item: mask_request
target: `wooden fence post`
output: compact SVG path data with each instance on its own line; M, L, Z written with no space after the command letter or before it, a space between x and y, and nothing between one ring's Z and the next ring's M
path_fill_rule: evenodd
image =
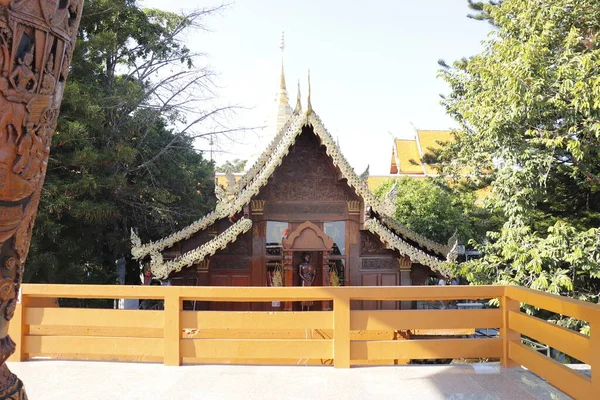
M28 304L28 298L24 295L22 295L21 301L16 307L13 319L9 327L9 336L15 340L15 352L9 357L7 361L12 362L17 362L24 361L27 357L27 356L24 350L24 336L28 334L29 327L24 324L25 320L24 319L25 309Z
M503 350L501 360L501 366L509 368L519 367L521 365L510 359L509 346L511 341L512 342L520 343L520 333L510 329L509 322L509 311L520 312L520 302L504 295L500 298L502 313L502 326L500 330L500 336L502 340Z
M590 325L591 354L591 361L590 365L591 369L591 393L600 393L600 315L593 320L589 321Z
M334 368L350 368L350 298L346 295L342 295L343 297L335 296L333 303L334 333L333 338Z
M164 306L164 333L163 337L164 343L164 365L173 366L177 366L181 365L180 343L181 338L180 313L182 303L178 291L170 290L176 288L164 288L174 293L168 293L165 295Z

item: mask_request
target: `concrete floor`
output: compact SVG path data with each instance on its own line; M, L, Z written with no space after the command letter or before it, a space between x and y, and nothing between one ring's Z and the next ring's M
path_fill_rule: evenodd
M476 400L497 399L518 400L543 399L565 399L569 398L535 375L524 369L503 369L497 364L473 364L363 367L344 370L317 366L263 366L203 365L168 367L158 364L42 360L19 363L8 363L10 369L24 381L30 400L71 399L83 400L136 399L275 399L279 400L296 399L431 399Z

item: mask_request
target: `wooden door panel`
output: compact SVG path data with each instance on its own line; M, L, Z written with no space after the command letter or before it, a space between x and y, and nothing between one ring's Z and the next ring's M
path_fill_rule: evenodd
M225 274L221 274L217 275L215 274L210 276L210 286L230 286L230 277Z
M232 274L231 277L231 286L241 287L245 287L249 286L249 278L248 274Z

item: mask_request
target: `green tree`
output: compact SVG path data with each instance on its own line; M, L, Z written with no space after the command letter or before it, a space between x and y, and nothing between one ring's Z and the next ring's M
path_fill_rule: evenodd
M600 291L600 103L600 50L598 43L600 28L600 4L586 0L505 0L482 6L482 11L496 27L480 54L445 67L440 73L452 90L443 100L448 112L460 125L455 142L447 145L441 155L442 171L480 186L491 185L487 207L503 216L504 222L500 229L489 231L487 244L480 246L486 257L460 266L459 270L473 282L516 284L596 302Z
M475 201L475 192L461 192L457 189L453 189L444 184L444 182L431 179L416 179L404 177L394 180L390 179L379 187L374 193L383 200L390 192L395 194L394 202L396 207L394 216L397 221L418 233L440 243L446 243L456 233L461 241L466 244L470 239L481 240L485 235L486 230L490 228L491 220L483 209L476 206Z
M503 0L489 0L485 1L471 0L467 0L469 8L475 13L471 14L468 14L468 17L473 19L480 20L485 20L489 22L494 25L493 20L486 6L499 6Z
M151 9L140 9L134 0L88 0L85 5L69 79L65 89L59 122L50 156L48 171L35 228L25 280L34 282L113 283L116 259L130 259L130 229L134 228L143 239L158 238L206 213L213 205L212 164L194 149L194 140L223 131L220 115L228 109L214 103L210 71L195 65L201 60L182 43L182 36L191 29L200 28L203 18L219 10L209 9L182 15ZM139 273L134 262L128 265L131 279Z
M233 160L229 160L224 163L220 166L216 167L215 171L222 173L238 173L243 172L247 164L247 160L235 159Z

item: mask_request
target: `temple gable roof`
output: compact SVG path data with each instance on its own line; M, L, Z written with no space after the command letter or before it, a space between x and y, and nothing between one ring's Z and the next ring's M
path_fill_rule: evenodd
M252 226L252 221L247 218L242 218L229 228L206 243L170 261L164 261L160 252L176 243L189 238L195 233L205 229L221 219L233 217L241 212L268 182L269 178L281 164L284 158L290 151L305 126L310 126L325 148L326 153L347 183L372 211L375 218L366 221L364 227L381 238L390 247L409 257L412 261L435 268L448 258L452 258L455 249L432 241L414 232L395 221L392 217L395 208L393 202L381 200L375 196L346 160L333 138L326 129L318 115L309 107L306 113L301 113L298 107L294 113L255 163L239 181L231 197L221 198L212 212L188 226L158 241L142 244L139 238L132 231L132 254L134 258L141 259L149 255L152 257L151 268L154 275L160 278L164 278L173 272L203 260L236 239L241 234L248 231Z

